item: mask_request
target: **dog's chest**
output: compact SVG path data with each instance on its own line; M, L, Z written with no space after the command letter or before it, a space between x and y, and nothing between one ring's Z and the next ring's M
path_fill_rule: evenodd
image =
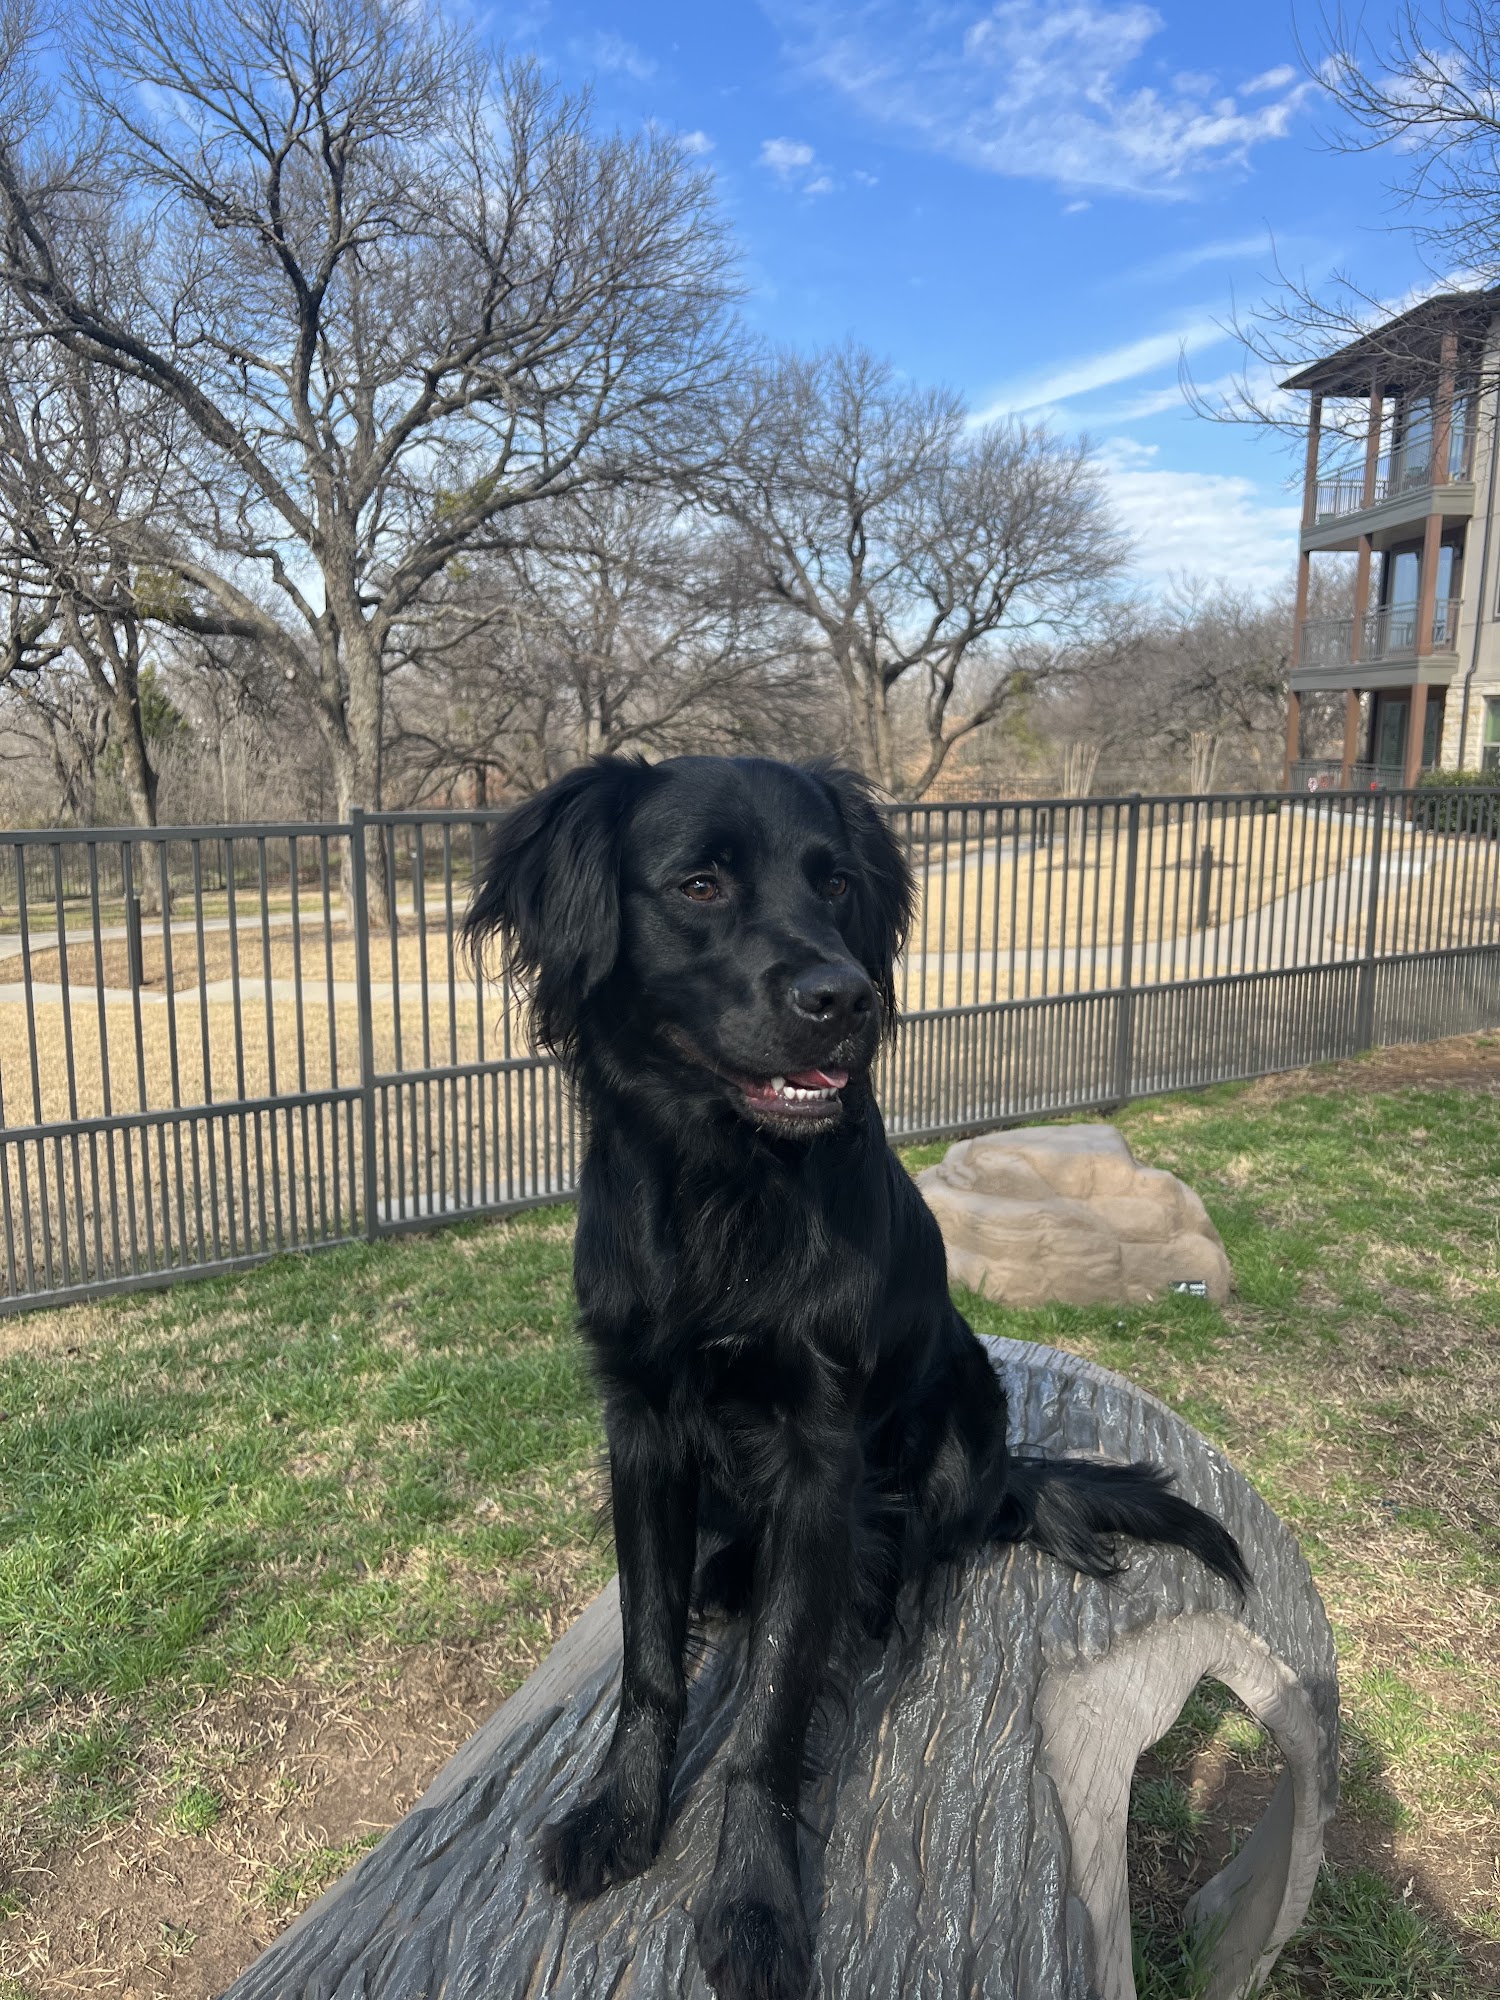
M783 1199L749 1197L682 1204L663 1217L650 1263L656 1291L655 1314L662 1324L680 1328L708 1351L751 1347L769 1351L807 1327L868 1317L872 1293L867 1260L856 1254L822 1207Z

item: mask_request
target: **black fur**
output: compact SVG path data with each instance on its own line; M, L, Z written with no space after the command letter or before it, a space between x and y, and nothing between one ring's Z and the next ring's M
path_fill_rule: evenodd
M894 1027L893 967L912 911L912 883L901 852L863 782L844 770L748 760L680 758L654 766L608 758L573 772L504 820L466 925L475 946L495 934L532 996L536 1031L573 1069L589 1126L574 1258L579 1305L605 1407L626 1642L620 1712L613 1743L584 1801L546 1832L546 1862L559 1889L586 1898L650 1865L661 1843L684 1692L683 1655L690 1600L751 1616L746 1689L729 1748L722 1837L712 1889L697 1930L705 1970L721 2000L800 2000L809 1981L811 1941L797 1881L796 1812L806 1726L837 1642L850 1628L884 1629L903 1580L979 1543L1028 1539L1078 1571L1113 1574L1117 1534L1184 1546L1240 1590L1248 1580L1236 1543L1219 1523L1171 1492L1159 1468L1011 1457L1004 1395L985 1351L951 1302L937 1223L886 1143L869 1076L880 1038ZM812 1099L788 1100L768 1080L811 1075Z

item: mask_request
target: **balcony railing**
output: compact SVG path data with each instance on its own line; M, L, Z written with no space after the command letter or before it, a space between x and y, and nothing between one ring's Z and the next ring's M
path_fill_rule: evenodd
M1359 657L1361 662L1383 662L1417 655L1419 606L1415 601L1382 607L1364 616ZM1298 666L1309 669L1344 667L1351 662L1354 619L1348 616L1310 620L1303 627ZM1438 600L1434 609L1432 651L1455 650L1461 599L1454 597Z
M1377 504L1386 497L1387 481L1377 478L1371 501L1367 503L1364 497L1364 482L1361 477L1320 483L1317 488L1316 505L1316 522L1322 523L1361 511L1367 504Z
M1434 478L1434 458L1429 437L1387 455L1380 463L1370 498L1366 500L1363 475L1347 475L1320 482L1316 491L1315 520L1320 524L1347 516L1402 494L1430 486ZM1448 481L1463 481L1470 476L1470 434L1468 425L1455 424L1450 438L1447 475Z

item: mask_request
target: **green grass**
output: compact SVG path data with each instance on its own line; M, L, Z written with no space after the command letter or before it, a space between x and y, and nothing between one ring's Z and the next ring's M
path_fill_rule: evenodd
M373 1832L334 1846L318 1846L305 1853L294 1863L269 1870L260 1888L260 1899L272 1912L289 1915L302 1908L351 1867L355 1861L375 1843L379 1836Z
M543 1212L510 1222L278 1261L245 1276L40 1318L0 1363L0 1811L14 1867L139 1827L172 1841L230 1844L247 1811L235 1788L244 1748L196 1749L184 1719L306 1676L355 1679L402 1649L503 1634L518 1666L543 1643L561 1564L575 1602L607 1574L611 1551L595 1534L597 1412L572 1324L567 1212ZM1323 1882L1310 1925L1274 1975L1275 2000L1459 2000L1500 1926L1500 1898L1481 1865L1500 1805L1500 1102L1493 1094L1426 1088L1375 1093L1249 1089L1133 1106L1119 1120L1141 1158L1181 1173L1204 1197L1228 1247L1238 1292L1228 1309L1180 1296L1137 1307L1019 1311L964 1297L979 1329L1062 1345L1121 1370L1171 1402L1234 1456L1304 1540L1343 1653L1345 1844ZM1219 1689L1202 1688L1137 1784L1133 1835L1145 1870L1176 1886L1192 1877L1209 1819L1193 1774L1212 1765L1262 1773L1275 1757L1262 1732ZM278 1915L301 1906L358 1853L365 1831L329 1825L329 1841L258 1859L235 1892ZM1165 1890L1136 1940L1142 2000L1190 2000L1202 1990L1202 1947L1176 1933ZM0 1910L0 1993L10 1923L24 1921L26 1874L14 1872L15 1907ZM187 1952L206 1914L184 1906L163 1951ZM1444 1894L1426 1886L1421 1858L1444 1862ZM1394 1857L1373 1874L1363 1858L1385 1842Z
M544 1534L579 1531L573 1482L598 1446L597 1419L572 1331L567 1246L557 1225L533 1222L436 1246L397 1244L275 1264L245 1280L192 1286L119 1314L123 1334L73 1362L45 1353L0 1364L0 1400L11 1416L0 1432L0 1683L9 1693L9 1720L40 1700L100 1696L156 1704L380 1636L398 1644L431 1637L473 1616L476 1575L505 1603L505 1571Z
M1119 1370L1162 1396L1231 1454L1300 1536L1328 1605L1340 1646L1344 1719L1342 1816L1350 1853L1394 1838L1407 1871L1395 1889L1352 1860L1326 1877L1305 1943L1277 1969L1276 1996L1438 1996L1500 1990L1500 1963L1492 1955L1466 1985L1463 1964L1500 1933L1500 1883L1487 1864L1500 1818L1500 1157L1500 1096L1432 1086L1382 1091L1227 1087L1127 1108L1117 1120L1141 1159L1177 1172L1203 1196L1228 1248L1237 1294L1228 1309L1176 1295L1144 1306L1017 1311L965 1294L960 1302L980 1331L1058 1344ZM1254 1724L1205 1687L1157 1756L1169 1774L1216 1745L1244 1767L1273 1757ZM1154 1774L1136 1784L1135 1841L1147 1861L1187 1850L1195 1805L1173 1776ZM1191 2000L1198 1989L1193 1948L1169 1922L1144 1923L1138 1942L1149 2000ZM1442 1857L1445 1878L1468 1871L1472 1887L1438 1916L1423 1889L1422 1855ZM942 1156L940 1145L911 1155L915 1168ZM1362 1923L1374 1941L1363 1952L1353 1940Z
M1475 1990L1456 1945L1428 1915L1368 1868L1341 1872L1325 1869L1319 1881L1307 1924L1277 1966L1267 1991L1267 2000L1300 2000L1309 1995L1358 1995L1363 2000L1459 2000Z
M195 1770L175 1749L175 1724L208 1695L259 1686L309 1667L353 1673L372 1653L500 1628L536 1649L550 1599L533 1572L547 1551L563 1550L586 1584L606 1577L611 1555L594 1534L598 1419L573 1328L568 1220L544 1213L513 1224L275 1263L242 1279L193 1284L144 1302L86 1310L91 1337L62 1353L48 1346L0 1360L0 1720L0 1813L20 1830L17 1861L149 1813L181 1835L206 1835L221 1813L211 1771Z

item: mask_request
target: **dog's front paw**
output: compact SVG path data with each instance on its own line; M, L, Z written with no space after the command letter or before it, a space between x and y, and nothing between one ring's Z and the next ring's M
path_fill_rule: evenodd
M552 1885L572 1900L590 1900L612 1885L641 1873L654 1859L660 1844L660 1829L651 1814L628 1810L611 1787L586 1799L544 1830L541 1839L543 1866Z
M811 1980L811 1938L801 1904L794 1907L752 1894L740 1894L713 1907L699 1925L699 1950L704 1972L718 2000L805 2000Z

